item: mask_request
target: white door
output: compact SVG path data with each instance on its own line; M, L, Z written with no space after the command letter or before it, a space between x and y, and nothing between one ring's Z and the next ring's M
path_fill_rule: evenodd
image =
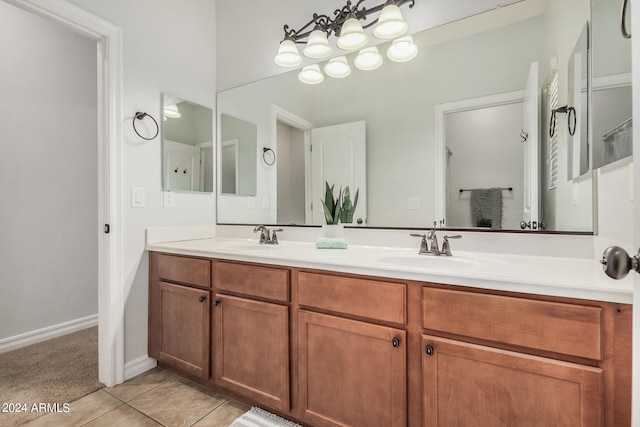
M166 175L165 180L167 190L176 191L190 191L199 190L200 186L200 149L194 146L170 141L165 141L165 149Z
M313 224L319 225L325 223L322 205L325 195L325 181L334 186L335 197L340 189L349 186L352 202L355 196L356 190L359 190L359 198L354 217L354 224L366 224L366 208L367 204L366 195L366 128L364 120L356 122L317 128L313 129L311 133L311 187L313 212L312 216Z
M524 199L523 220L530 224L531 230L538 230L539 214L539 95L540 93L538 85L538 62L533 62L530 67L525 93L523 117L523 130L528 136L524 142Z

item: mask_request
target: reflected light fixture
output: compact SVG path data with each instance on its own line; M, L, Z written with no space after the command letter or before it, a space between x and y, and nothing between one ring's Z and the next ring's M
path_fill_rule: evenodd
M408 36L402 37L394 40L387 50L387 57L391 60L397 62L406 62L416 57L418 52L418 48L414 42L412 36Z
M330 59L324 67L325 73L329 76L335 78L342 78L346 77L351 74L351 68L349 65L345 56L341 56Z
M385 40L397 37L406 32L408 27L401 14L399 7L408 4L411 9L415 4L415 0L387 0L383 3L370 7L361 6L370 0L359 0L356 5L352 4L351 0L347 0L346 5L334 11L332 16L314 13L312 19L297 30L284 25L284 36L275 59L276 64L286 67L294 67L302 64L302 59L295 44L306 44L303 53L306 57L315 59L328 57L333 52L327 38L332 35L337 37L336 45L341 49L348 50L356 50L365 46L370 39L364 30L375 25L373 32L376 37ZM368 23L369 16L378 13L377 18ZM367 21L364 26L361 21Z
M298 76L299 80L300 80L304 83L309 84L317 84L321 83L324 79L324 75L322 73L318 64L313 64L308 66L303 67Z
M176 104L173 104L169 105L165 105L164 108L164 117L167 118L180 118L181 114Z
M383 62L383 59L378 50L376 46L372 46L361 50L355 59L354 64L358 69L367 71L374 70L381 66Z

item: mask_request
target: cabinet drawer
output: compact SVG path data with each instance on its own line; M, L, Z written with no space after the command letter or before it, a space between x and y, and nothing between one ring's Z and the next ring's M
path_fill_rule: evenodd
M326 310L333 312L404 325L406 321L406 284L399 283L330 275L317 273L301 272L298 275L298 299L301 306Z
M160 254L155 254L155 265L157 269L157 278L165 281L182 283L207 288L211 288L210 271L210 261L206 259Z
M217 291L225 291L238 294L257 297L280 302L289 302L289 271L285 269L258 266L225 262L215 262L213 269L214 283Z
M425 288L423 290L423 327L427 329L547 351L597 360L602 360L602 332L603 310L598 307L594 307L510 297L440 289Z

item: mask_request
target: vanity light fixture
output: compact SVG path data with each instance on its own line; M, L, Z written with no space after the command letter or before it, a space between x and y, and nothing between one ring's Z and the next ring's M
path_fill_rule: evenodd
M416 57L418 52L418 49L413 40L412 36L408 36L402 37L394 40L387 50L387 57L391 60L395 62L406 62Z
M176 104L173 104L169 105L165 105L164 108L164 117L167 118L180 118L181 114Z
M383 59L378 50L376 46L372 46L361 50L355 59L354 64L358 69L367 71L374 70L381 66L383 62Z
M325 73L329 76L335 78L342 78L346 77L351 74L351 68L349 65L345 56L341 56L330 59L324 67Z
M319 64L313 64L308 66L303 67L298 76L299 80L300 80L304 83L309 84L319 84L324 80L324 76L320 70Z
M408 26L402 17L399 7L408 3L411 9L414 5L416 0L387 0L381 4L368 8L360 5L370 0L359 0L354 6L351 0L347 0L346 6L335 10L332 17L315 13L310 21L297 30L290 28L288 24L284 26L284 37L274 60L278 65L286 67L294 67L300 65L303 59L299 53L296 44L307 44L302 53L307 57L315 59L325 58L331 55L332 51L327 38L332 35L338 38L336 44L340 49L349 50L356 50L365 46L370 39L364 30L373 26L373 34L378 38L386 40L400 36L407 31ZM368 16L377 12L379 17L364 25L360 21L366 21Z

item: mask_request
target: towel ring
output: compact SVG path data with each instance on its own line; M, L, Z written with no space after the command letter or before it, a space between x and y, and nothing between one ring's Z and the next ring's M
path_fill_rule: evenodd
M276 156L274 151L270 148L266 147L263 147L263 160L265 163L266 164L270 166L276 163ZM266 154L267 152L271 152L273 157L271 162L267 161Z
M137 135L146 140L152 140L156 138L158 136L159 132L159 126L156 120L150 115L145 112L136 112L133 119L133 128ZM140 134L137 129L136 126L136 120L142 120L146 117L148 117L152 119L155 124L156 128L156 131L153 137L146 137Z
M574 107L570 107L565 105L565 106L557 108L552 110L550 119L549 132L549 136L553 137L555 133L556 122L557 118L557 113L568 113L567 122L568 130L570 135L572 136L575 134L577 123L576 111ZM573 126L572 128L571 121L572 116L573 118Z

